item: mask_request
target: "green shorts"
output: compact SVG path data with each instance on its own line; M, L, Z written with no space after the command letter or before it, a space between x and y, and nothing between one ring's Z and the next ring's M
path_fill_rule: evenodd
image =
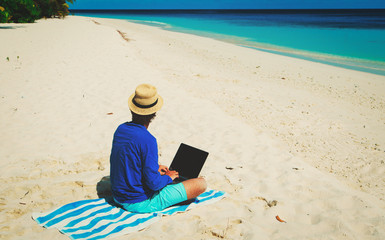
M162 189L158 191L150 198L141 202L135 203L121 203L115 200L119 204L126 210L132 212L140 213L144 213L155 212L160 211L168 207L187 200L187 194L185 189L183 183L174 184L168 185Z

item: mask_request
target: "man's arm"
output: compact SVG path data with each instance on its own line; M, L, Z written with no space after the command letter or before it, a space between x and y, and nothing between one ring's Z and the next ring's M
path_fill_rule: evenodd
M147 187L154 191L158 191L173 181L172 178L175 174L175 173L171 176L165 173L161 175L159 171L160 169L164 169L164 167L160 167L158 163L158 150L156 141L155 139L144 146L142 154L142 160L143 166L142 167L144 183L148 186Z

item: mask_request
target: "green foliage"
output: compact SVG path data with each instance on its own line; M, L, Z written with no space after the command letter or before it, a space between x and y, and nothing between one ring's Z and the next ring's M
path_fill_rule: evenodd
M56 17L63 18L69 14L68 10L69 6L66 2L66 0L35 0L36 4L40 7L41 11L41 17L47 18ZM67 2L73 3L73 1L71 0Z
M33 0L0 0L0 6L2 6L3 11L0 12L2 12L2 16L1 18L2 22L13 22L20 23L33 22L39 17L40 11L36 6ZM7 21L3 21L4 18Z
M12 22L17 23L27 23L34 22L36 19L56 17L63 18L69 14L69 6L66 2L73 3L74 0L0 0L0 23Z
M5 12L5 8L1 6L0 7L0 23L5 22L7 22L9 17L9 14L6 10Z

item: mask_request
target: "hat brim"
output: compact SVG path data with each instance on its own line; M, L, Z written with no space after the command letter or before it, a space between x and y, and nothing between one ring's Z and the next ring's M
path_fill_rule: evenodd
M137 114L142 115L149 115L154 113L161 109L161 108L163 105L163 99L159 94L157 97L158 99L157 104L149 108L141 108L135 105L132 100L135 96L135 93L131 95L128 100L128 104L131 111Z

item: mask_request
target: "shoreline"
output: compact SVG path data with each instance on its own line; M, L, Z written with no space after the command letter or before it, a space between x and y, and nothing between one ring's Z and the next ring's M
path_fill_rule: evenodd
M211 188L225 191L229 196L211 207L198 208L186 213L163 219L149 228L129 236L137 239L173 236L198 239L211 238L220 235L230 239L242 238L281 239L321 239L325 236L335 239L382 239L385 235L385 196L384 171L385 137L380 134L385 131L385 77L263 52L208 38L164 30L123 20L70 16L63 20L57 19L40 20L34 24L8 24L9 29L3 29L0 47L0 96L1 124L8 127L0 129L2 147L0 153L1 178L0 236L6 239L24 238L67 239L55 230L41 229L30 217L33 211L45 211L77 200L98 198L97 182L109 175L109 155L113 132L119 124L130 119L127 103L128 95L143 81L156 86L166 103L148 130L157 138L161 163L168 166L181 141L211 153L202 171ZM267 206L263 199L278 201L275 207ZM287 224L277 223L276 214L286 220ZM176 231L181 225L185 228L185 232Z
M379 75L381 76L385 76L385 68L376 67L373 65L384 65L385 67L385 62L365 60L363 59L344 57L333 55L321 53L300 51L299 50L290 52L291 49L287 49L287 51L281 51L273 49L267 49L245 45L240 44L240 46L248 47L254 49L284 56L291 57L299 59L328 65L356 71ZM368 66L358 65L354 65L354 62L360 62L361 64L365 62ZM329 60L322 60L322 58L326 58ZM333 62L332 59L336 59Z
M336 55L328 53L292 48L273 44L253 41L246 38L219 33L206 31L202 31L198 29L187 28L180 26L174 26L164 22L158 22L136 19L115 18L114 16L92 16L92 13L100 13L107 12L115 13L117 10L105 11L107 10L93 11L84 10L83 13L91 12L91 15L78 15L85 17L107 18L127 21L135 23L158 27L164 30L196 35L197 36L206 37L225 42L262 51L281 55L330 65L347 69L360 71L385 76L385 59L381 61L361 58L348 56ZM133 14L137 11L134 10L129 13ZM124 13L128 10L123 10L120 12ZM82 14L82 11L77 13Z

